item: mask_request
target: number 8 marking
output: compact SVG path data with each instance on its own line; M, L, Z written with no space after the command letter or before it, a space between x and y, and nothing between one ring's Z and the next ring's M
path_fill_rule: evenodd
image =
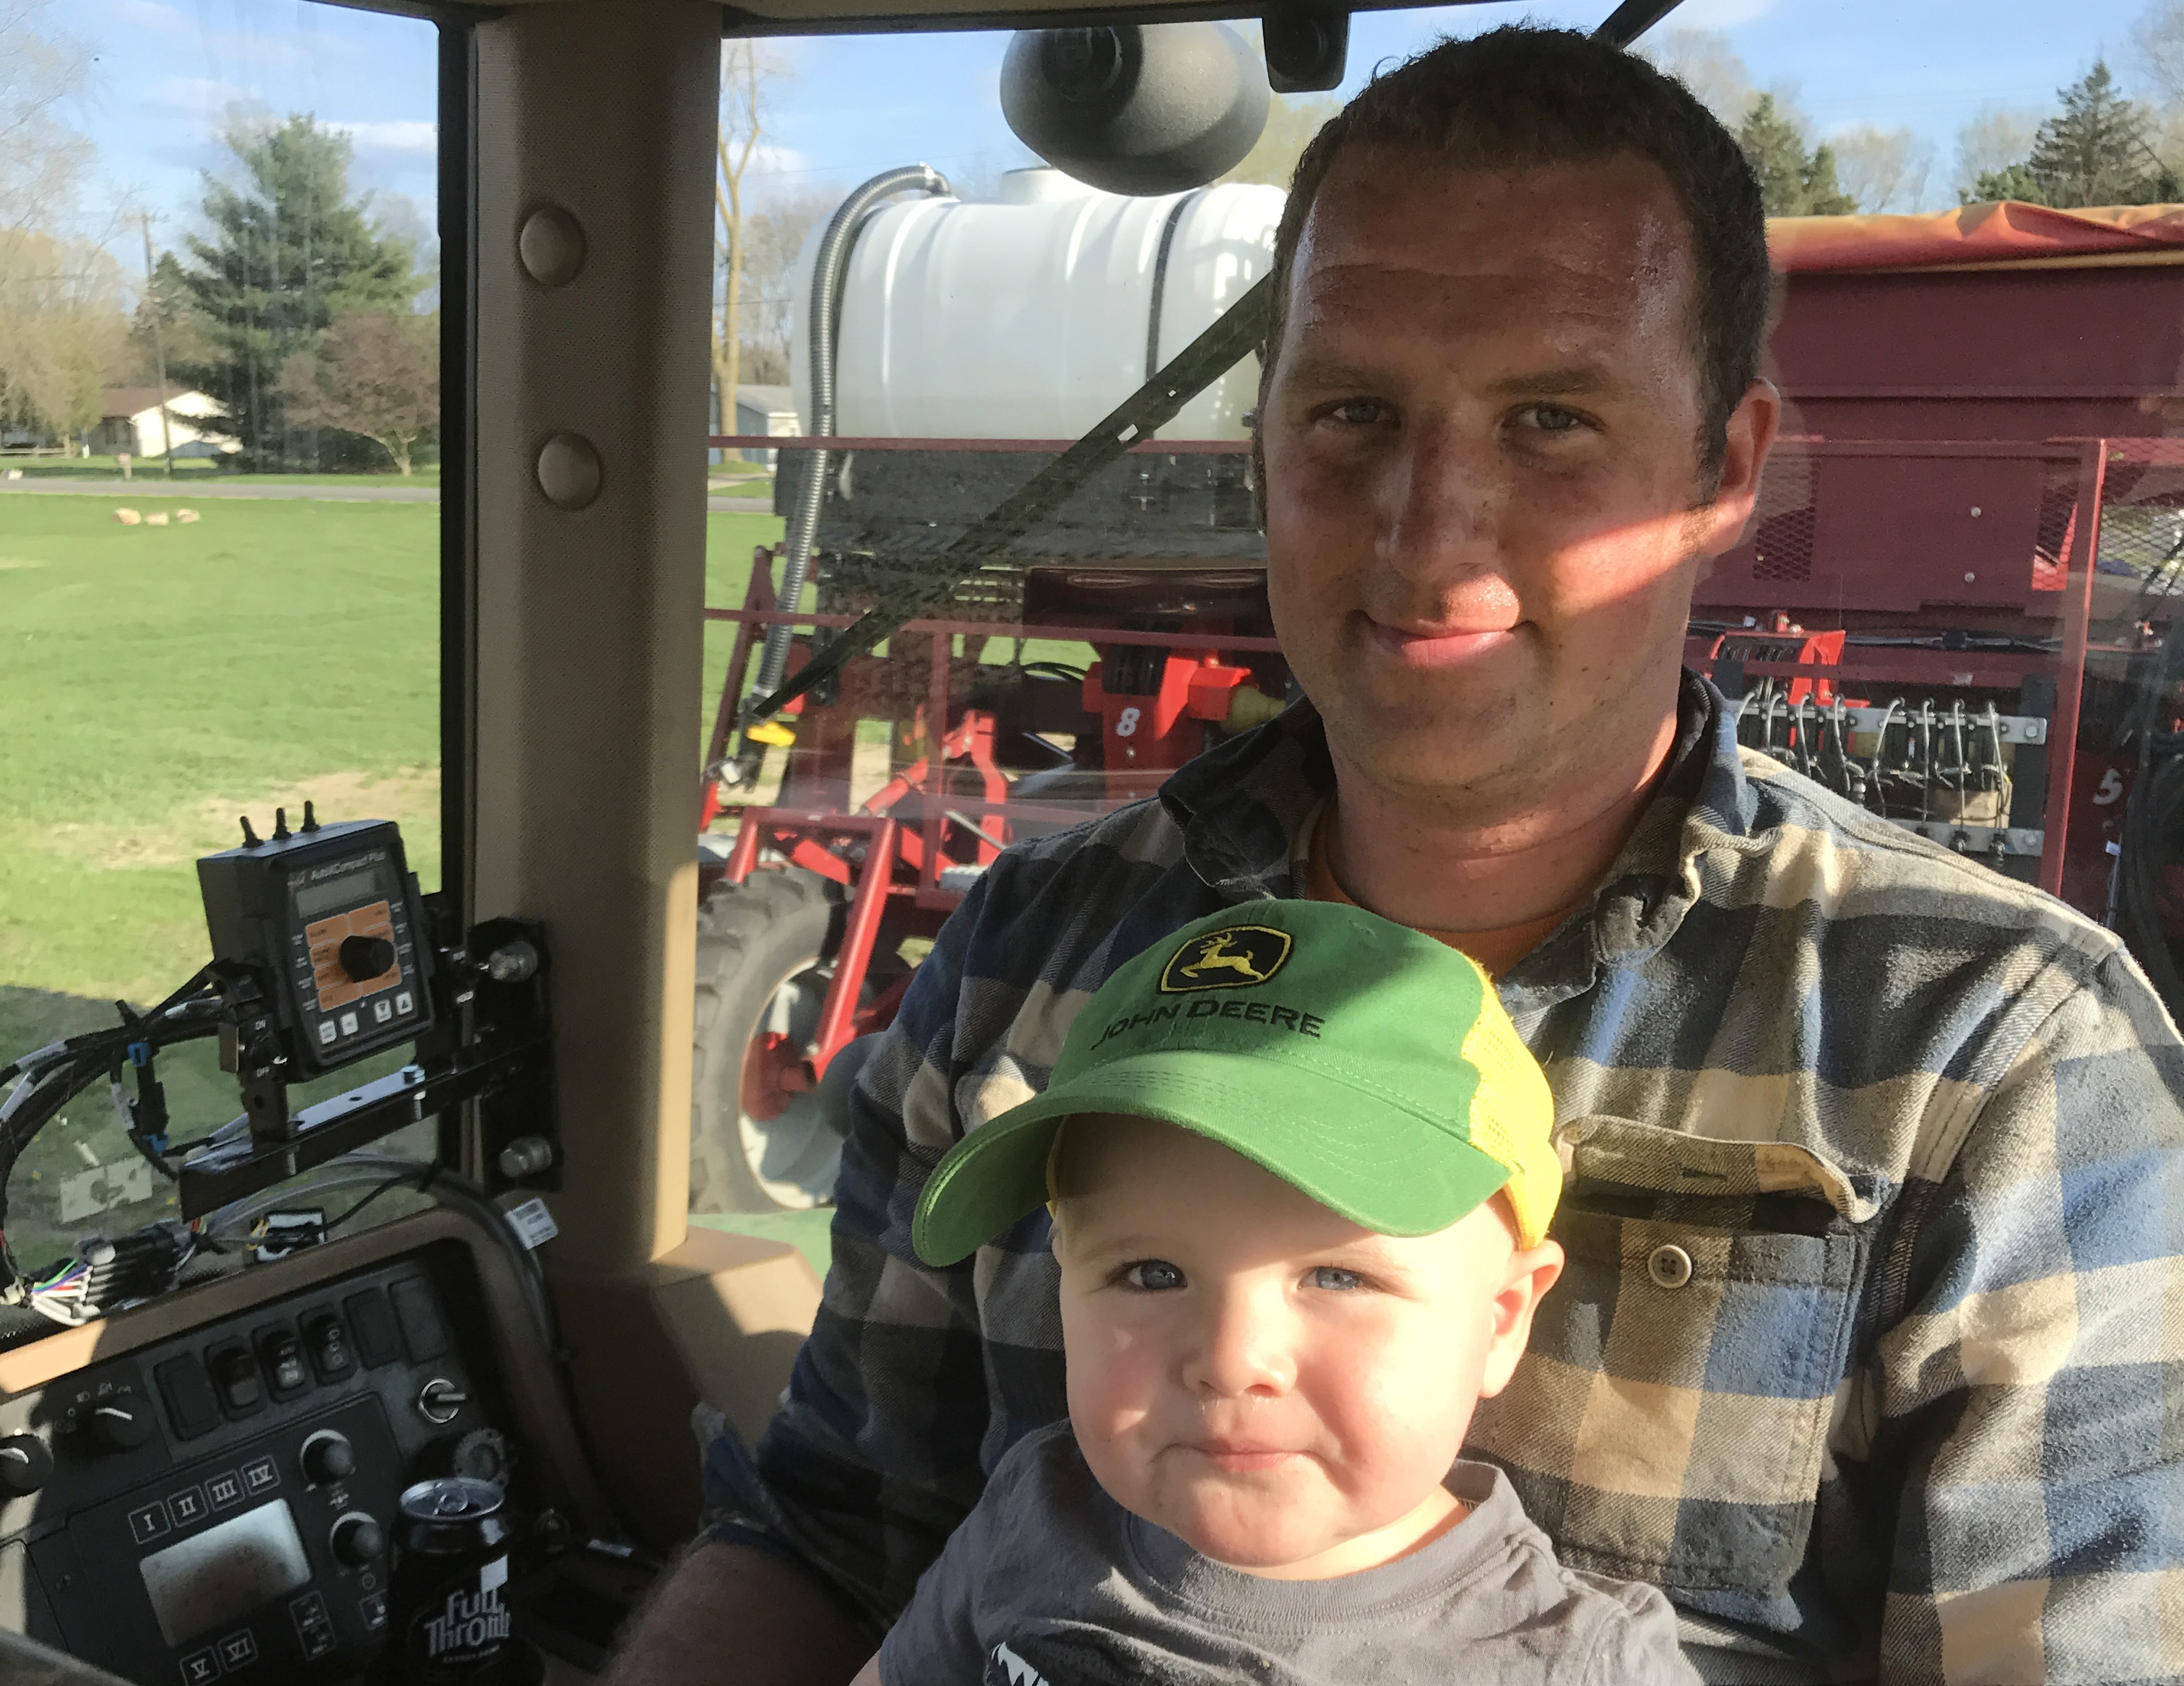
M1126 706L1119 715L1116 728L1116 734L1119 737L1128 737L1134 734L1139 722L1141 712L1139 706Z

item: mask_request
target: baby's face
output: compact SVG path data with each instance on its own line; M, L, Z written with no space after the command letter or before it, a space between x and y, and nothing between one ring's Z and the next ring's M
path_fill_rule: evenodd
M1440 1484L1457 1457L1478 1397L1501 1390L1522 1351L1535 1301L1560 1270L1555 1244L1518 1253L1500 1211L1490 1203L1433 1237L1397 1239L1359 1228L1231 1151L1187 1131L1133 1118L1075 1119L1067 1127L1058 1237L1070 1418L1089 1467L1116 1501L1219 1561L1262 1575L1309 1579L1354 1572L1407 1551L1452 1508Z

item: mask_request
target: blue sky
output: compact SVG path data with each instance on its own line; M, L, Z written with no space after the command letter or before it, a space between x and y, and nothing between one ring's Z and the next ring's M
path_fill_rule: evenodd
M313 113L354 136L357 183L389 201L398 196L430 220L434 169L434 30L427 24L296 0L76 0L49 10L49 25L71 31L93 54L89 86L66 116L97 143L98 165L82 206L87 226L105 226L121 205L149 207L163 246L191 226L203 170L221 162L214 131L231 109ZM1987 104L2038 111L2103 52L2130 87L2135 77L2130 34L2144 0L1687 0L1667 25L1720 30L1761 86L1787 85L1820 132L1860 125L1912 128L1934 145L1946 177L1958 128ZM889 165L920 160L973 178L1030 160L1001 121L994 91L1005 34L788 39L777 44L768 187L837 191ZM1408 53L1437 36L1521 17L1590 25L1608 9L1610 0L1545 2L1360 14L1353 22L1349 88L1362 81L1377 62ZM133 274L142 253L116 242Z

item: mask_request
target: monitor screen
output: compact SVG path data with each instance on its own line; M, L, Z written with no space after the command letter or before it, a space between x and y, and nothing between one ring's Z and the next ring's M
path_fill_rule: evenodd
M376 863L362 865L356 868L308 885L299 883L294 888L296 912L303 920L310 921L331 913L389 899L382 873Z
M267 1600L307 1584L311 1572L305 1549L286 1501L276 1499L144 1558L139 1567L162 1634L169 1645L178 1645L196 1635L242 1616Z

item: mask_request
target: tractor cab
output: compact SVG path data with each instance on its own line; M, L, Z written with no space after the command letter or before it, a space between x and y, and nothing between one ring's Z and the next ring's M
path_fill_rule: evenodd
M595 1678L647 1589L699 1525L699 1434L766 1428L819 1304L852 1086L943 927L1004 850L1150 796L1193 756L1271 721L1300 697L1270 614L1255 426L1275 234L1304 143L1376 64L1507 10L1017 7L1006 21L926 1L173 2L88 25L54 8L0 22L42 89L20 129L47 170L0 232L2 701L14 731L0 816L0 1679L150 1686ZM1790 147L1770 364L1788 421L1750 530L1700 586L1685 653L1735 709L1738 738L1908 831L2057 895L2121 934L2176 1010L2184 467L2170 435L2184 349L2184 205L2075 200L2034 170L2036 127L1964 81L1962 204L1926 131L1896 130L1841 54L1810 71L1804 129L1755 89L1780 43L1685 26L1669 0L1554 14L1653 53L1762 143ZM2177 124L2150 72L2135 120L2157 151ZM2036 64L2059 85L2098 46L2091 31Z

